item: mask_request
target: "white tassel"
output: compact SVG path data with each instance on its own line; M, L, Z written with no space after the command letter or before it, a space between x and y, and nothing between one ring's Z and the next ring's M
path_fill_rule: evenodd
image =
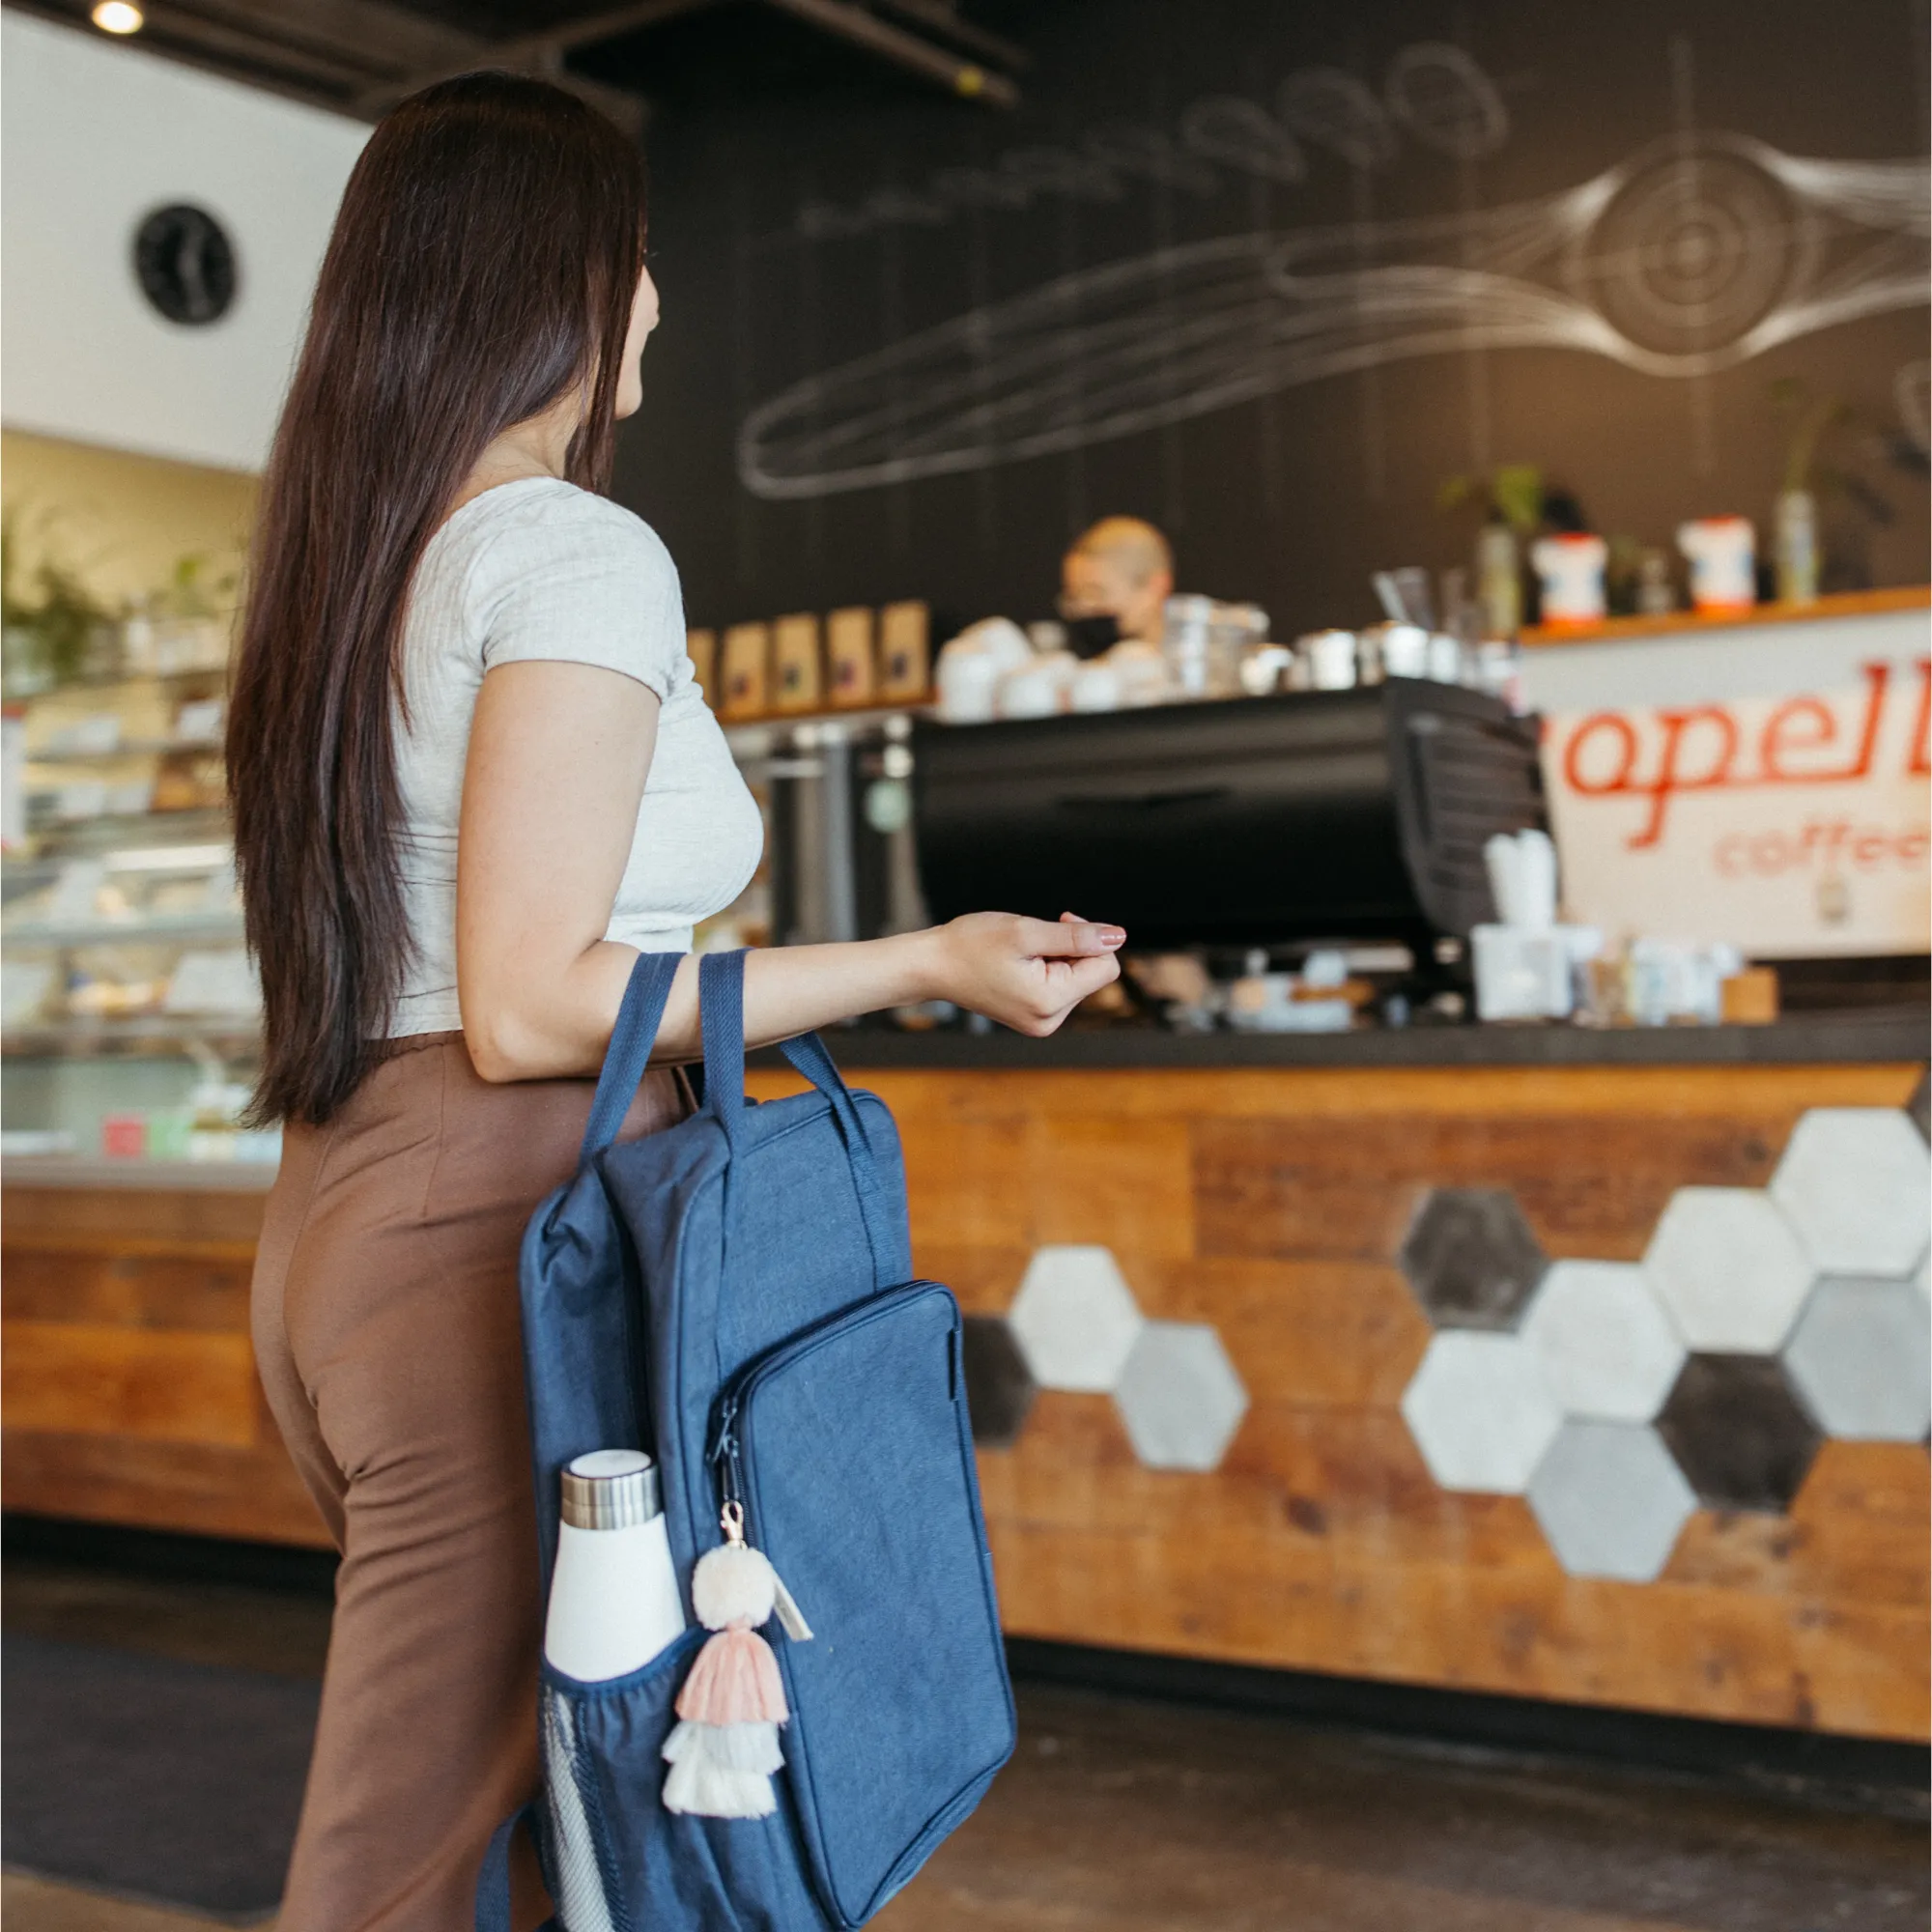
M683 1719L673 1729L661 1753L668 1762L676 1763L698 1756L716 1767L733 1772L768 1776L781 1768L782 1758L775 1722L756 1721L722 1726L699 1725Z
M777 1806L770 1776L781 1763L775 1723L753 1722L714 1727L681 1720L667 1741L662 1755L672 1764L662 1796L668 1810L712 1817L754 1819L771 1815Z

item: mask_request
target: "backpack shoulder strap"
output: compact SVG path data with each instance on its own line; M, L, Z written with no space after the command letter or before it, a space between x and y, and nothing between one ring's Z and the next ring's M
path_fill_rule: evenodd
M605 1058L584 1134L579 1166L585 1165L613 1142L645 1073L677 967L685 955L674 953L642 953L638 956L630 977Z
M474 1914L475 1932L512 1932L509 1859L512 1839L519 1826L526 1826L540 1846L537 1806L533 1800L506 1818L495 1831L486 1849L478 1876ZM557 1932L556 1919L551 1918L539 1932Z

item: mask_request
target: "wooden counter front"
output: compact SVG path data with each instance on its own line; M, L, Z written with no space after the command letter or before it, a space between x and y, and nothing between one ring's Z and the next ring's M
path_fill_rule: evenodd
M1042 1246L1106 1247L1146 1319L1213 1328L1247 1406L1216 1467L1199 1472L1145 1465L1110 1394L1039 1391L1009 1447L981 1446L981 1485L1008 1628L1016 1635L1895 1739L1927 1737L1928 1473L1922 1444L1826 1440L1783 1513L1695 1511L1656 1582L1610 1582L1566 1574L1522 1495L1452 1492L1433 1478L1399 1407L1433 1332L1397 1258L1419 1205L1433 1187L1505 1189L1547 1256L1635 1261L1679 1187L1763 1187L1805 1109L1903 1106L1922 1074L1917 1060L1859 1065L864 1068L852 1072L894 1107L906 1150L917 1268L953 1285L970 1316L1003 1318ZM5 1503L14 1509L215 1534L321 1545L321 1526L277 1445L247 1358L245 1288L261 1196L36 1188L14 1181L5 1198ZM754 1070L749 1084L764 1097L790 1088L789 1075Z
M1432 1478L1397 1406L1432 1334L1396 1258L1419 1200L1432 1185L1510 1189L1548 1256L1637 1260L1673 1190L1686 1185L1762 1186L1805 1108L1902 1106L1920 1075L1917 1065L984 1072L853 1069L895 1109L906 1151L916 1269L952 1285L969 1314L1005 1315L1036 1250L1047 1243L1107 1246L1148 1319L1214 1326L1249 1403L1220 1467L1201 1475L1143 1467L1109 1395L1040 1391L1011 1448L980 1450L981 1486L1007 1628L1014 1635L1891 1738L1927 1737L1928 1458L1921 1444L1825 1443L1788 1515L1695 1513L1659 1581L1639 1586L1566 1576L1521 1496L1450 1493ZM753 1078L762 1096L789 1087L776 1072Z
M0 1417L5 1419L1 1495L8 1509L175 1531L327 1548L327 1535L281 1443L255 1373L248 1325L249 1283L264 1192L21 1185L9 1180L0 1211Z

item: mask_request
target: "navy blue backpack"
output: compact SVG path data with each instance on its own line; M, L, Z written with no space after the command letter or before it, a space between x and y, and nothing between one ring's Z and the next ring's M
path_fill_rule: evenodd
M699 960L704 1066L701 1106L684 1122L638 1141L612 1143L644 1071L679 955L641 955L631 978L598 1085L577 1177L540 1208L524 1237L521 1290L543 1583L547 1597L557 1542L560 1470L586 1450L638 1446L658 1458L670 1548L688 1608L693 1565L719 1543L723 1502L742 1503L747 1539L768 1555L816 1634L796 1644L769 1626L789 1710L775 1816L723 1820L668 1812L661 1799L675 1696L707 1632L696 1626L634 1675L584 1685L544 1666L540 1703L547 1789L535 1823L542 1864L564 1932L840 1932L866 1923L969 1813L1013 1747L1015 1730L965 1401L959 1311L947 1288L911 1278L902 1160L890 1111L871 1094L851 1093L815 1035L782 1048L812 1091L755 1106L744 1094L743 952ZM494 1840L479 1885L478 1930L507 1925L507 1845L514 1819Z

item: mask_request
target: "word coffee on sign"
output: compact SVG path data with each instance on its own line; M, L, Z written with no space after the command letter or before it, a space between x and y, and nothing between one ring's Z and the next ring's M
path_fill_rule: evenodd
M1925 952L1931 909L1932 659L1865 663L1857 685L1818 692L1655 708L1557 713L1546 721L1543 759L1569 916L1617 938L1644 934L1696 941L1729 941L1756 958Z

